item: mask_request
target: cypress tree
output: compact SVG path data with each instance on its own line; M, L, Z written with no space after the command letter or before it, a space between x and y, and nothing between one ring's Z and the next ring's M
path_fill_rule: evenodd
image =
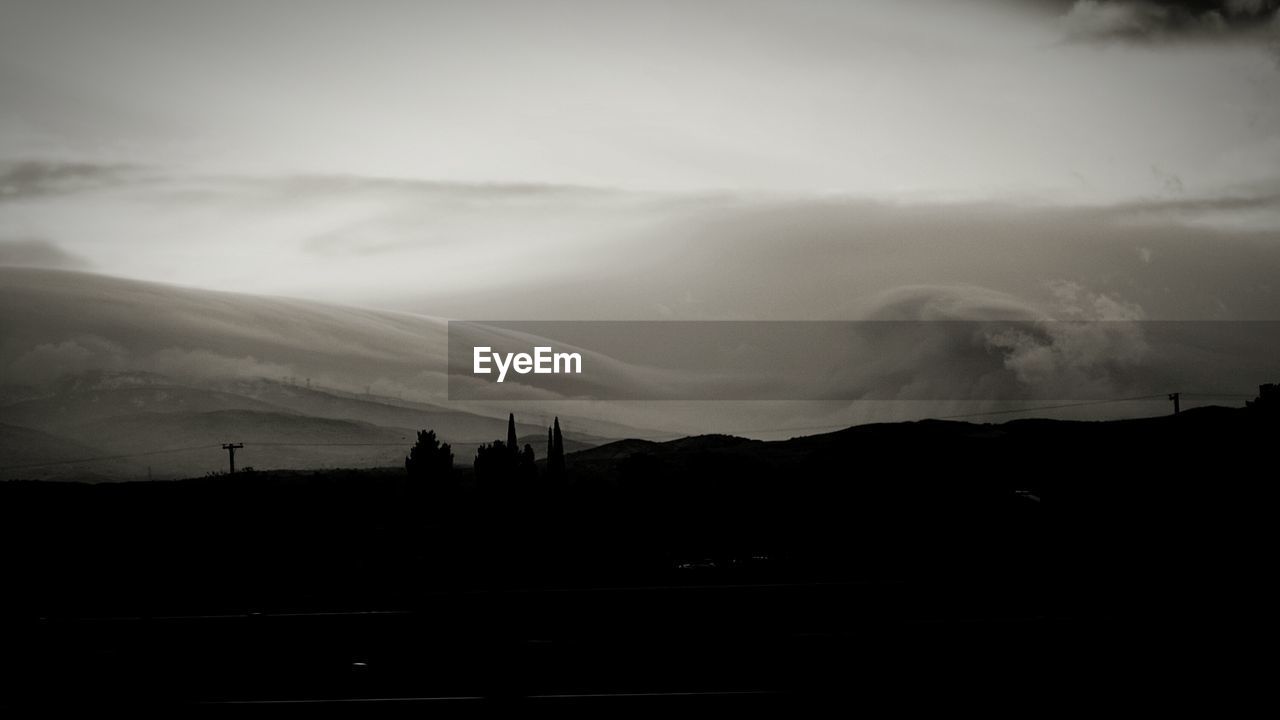
M558 477L563 475L565 467L563 439L557 415L554 421L552 436L551 450L548 457L547 465L552 474Z
M510 413L509 416L506 447L514 455L519 454L519 449L517 443L516 427L513 413Z

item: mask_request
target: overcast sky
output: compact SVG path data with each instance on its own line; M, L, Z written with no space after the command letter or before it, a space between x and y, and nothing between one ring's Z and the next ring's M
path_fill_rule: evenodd
M1186 192L1209 194L1272 178L1280 160L1277 59L1267 52L1265 33L1223 32L1179 35L1147 41L1106 32L1137 31L1143 17L1089 9L1099 3L859 0L623 2L605 0L311 1L156 2L149 0L4 0L0 36L3 87L0 138L5 156L165 164L201 171L348 174L452 181L564 183L664 190L761 189L900 197L1132 198L1161 193L1174 174Z
M1275 294L1236 280L1272 267L1280 176L1280 23L1272 0L1173 3L959 0L647 0L296 1L0 0L0 263L54 265L211 288L279 294L453 316L838 317L895 288L944 283L1047 296L1052 283L1076 283L1128 303L1149 294L1148 314L1272 316ZM1232 267L1194 308L1155 297L1189 275L1209 251ZM1181 260L1162 271L1163 243L1180 243ZM933 207L967 208L939 217Z
M1023 317L1097 320L1280 319L1280 0L641 0L366 0L361 2L258 0L0 0L0 265L53 267L119 277L467 319L959 319ZM144 370L208 357L289 365L270 372L314 376L337 386L425 392L427 381L341 360L347 375L306 364L327 357L307 318L341 316L356 324L336 342L358 356L388 340L368 313L209 295L172 321L165 293L123 289L105 278L65 277L20 294L16 286L42 276L1 276L24 307L5 308L36 349L8 344L10 378L62 368L49 352L114 369L127 349ZM842 406L751 412L761 428L856 422ZM689 429L734 427L742 408L690 409ZM103 312L147 336L162 352L134 348L100 321ZM615 418L643 425L680 426L667 405ZM308 349L270 354L252 343L303 334ZM82 286L100 291L92 313L56 300ZM399 352L426 352L401 334L390 336ZM1245 390L1265 378L1237 372Z

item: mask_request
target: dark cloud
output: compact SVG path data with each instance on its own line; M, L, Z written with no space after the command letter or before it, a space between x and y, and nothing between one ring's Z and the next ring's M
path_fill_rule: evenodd
M229 191L248 192L256 191L265 198L277 196L294 197L402 193L422 197L468 200L519 200L524 198L561 197L588 199L617 195L620 191L611 187L529 182L462 182L360 175L330 174L301 174L260 177L231 176L212 174L194 175L143 165L45 160L0 160L0 200L69 193L116 185L143 183L174 183L182 181L211 189L210 193L224 194ZM196 191L184 186L182 192L193 196Z
M513 182L460 182L356 175L310 174L275 178L265 181L273 186L287 188L290 192L311 193L381 191L405 191L460 198L476 197L485 199L551 196L598 196L618 192L612 188L593 186L551 183Z
M1080 41L1153 41L1186 38L1219 38L1253 36L1263 41L1273 40L1278 30L1280 0L1076 0L1065 9L1062 22L1069 38Z
M86 269L90 263L79 257L67 252L48 240L37 238L20 238L16 239L0 239L0 266L13 266L61 269Z
M105 164L38 161L20 161L16 162L0 162L0 201L30 197L79 191L119 182L136 169L130 166Z

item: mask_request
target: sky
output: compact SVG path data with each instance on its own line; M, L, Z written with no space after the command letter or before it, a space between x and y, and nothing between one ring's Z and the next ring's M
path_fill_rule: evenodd
M886 295L923 286L1006 293L1040 305L1054 302L1054 287L1070 282L1160 317L1274 317L1280 306L1258 274L1274 267L1280 159L1280 20L1272 0L1182 2L953 0L589 2L579 0L439 2L0 0L0 264L55 266L195 287L288 296L450 317L553 318L846 318L872 312ZM1208 284L1171 291L1202 267Z
M860 0L638 2L557 0L313 2L4 1L0 37L3 89L0 150L5 157L144 164L201 173L332 174L473 183L551 183L667 191L733 190L852 194L885 198L1112 200L1160 195L1173 180L1193 195L1213 194L1272 179L1279 159L1276 61L1266 31L1183 34L1157 40L1107 35L1127 28L1126 15L1101 11L1136 3L969 2Z
M682 0L290 1L0 0L0 265L65 269L105 276L454 319L741 320L971 319L997 317L1108 320L1280 320L1280 0ZM41 347L82 349L75 337L48 337ZM791 424L815 421L807 408Z

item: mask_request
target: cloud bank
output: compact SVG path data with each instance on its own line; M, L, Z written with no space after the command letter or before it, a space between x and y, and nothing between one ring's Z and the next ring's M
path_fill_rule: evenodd
M1061 23L1069 39L1081 41L1152 41L1182 39L1221 39L1244 36L1264 39L1276 37L1280 32L1276 11L1280 4L1277 0L1189 0L1162 2L1143 0L1077 0L1061 18Z
M66 251L50 241L39 238L29 238L7 239L0 238L0 266L33 267L76 270L89 268L91 264L82 258Z

